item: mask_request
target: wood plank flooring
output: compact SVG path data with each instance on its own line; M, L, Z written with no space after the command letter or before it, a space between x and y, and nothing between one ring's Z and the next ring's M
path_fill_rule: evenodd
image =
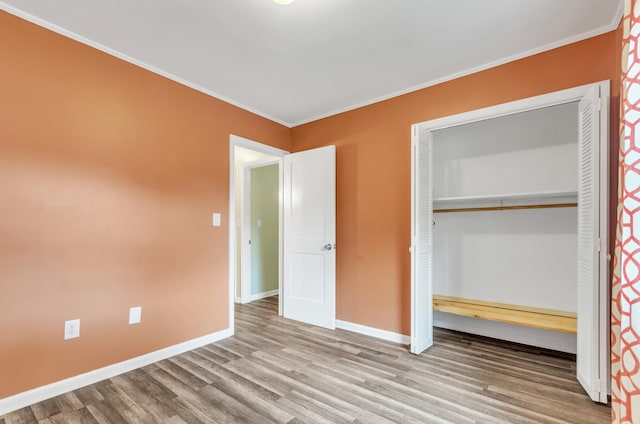
M421 356L414 356L403 346L340 330L329 331L277 317L277 296L247 305L236 305L236 336L57 397L0 417L0 424L149 423L185 424L214 423L581 423L610 423L610 407L592 403L575 380L575 361L567 355L445 330L436 330L435 345Z

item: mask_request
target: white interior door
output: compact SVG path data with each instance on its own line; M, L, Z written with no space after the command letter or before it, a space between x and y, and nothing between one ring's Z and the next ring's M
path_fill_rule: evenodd
M601 238L601 220L607 217L600 217L601 209L600 140L601 129L600 114L601 104L598 87L592 87L579 104L579 173L578 196L578 266L577 351L577 378L593 401L607 402L606 380L606 348L606 340L606 332L602 334L602 321L606 322L606 307L602 307L601 296L606 298L607 294L601 291L601 267L606 266L601 259L605 255L607 246L603 246Z
M412 235L411 258L411 297L412 301L411 320L411 353L420 354L433 344L432 272L433 213L431 155L433 137L431 132L420 129L417 124L413 127L412 142Z
M305 151L285 156L284 161L283 192L284 216L284 256L283 260L284 274L284 317L331 329L335 329L335 226L335 145L321 148Z

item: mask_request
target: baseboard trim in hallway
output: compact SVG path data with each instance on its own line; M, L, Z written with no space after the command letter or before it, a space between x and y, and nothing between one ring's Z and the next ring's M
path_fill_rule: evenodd
M259 300L277 295L278 295L279 291L278 289L265 292L250 295L248 299L249 302Z
M101 368L63 380L11 396L0 400L0 416L4 415L25 407L98 382L180 354L232 336L234 332L231 328L184 342L121 362Z

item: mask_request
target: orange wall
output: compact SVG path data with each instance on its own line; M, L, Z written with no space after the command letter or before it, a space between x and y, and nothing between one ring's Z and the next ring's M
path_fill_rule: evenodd
M0 398L227 328L228 324L228 236L229 136L230 132L289 150L291 130L0 11ZM63 342L63 321L81 318L81 338ZM142 306L142 323L132 327L126 323L130 306ZM211 227L211 213L222 212L222 227Z
M410 154L410 128L411 124L607 79L613 80L613 104L617 104L619 69L616 51L619 35L616 31L603 35L375 104L294 128L292 141L294 152L332 144L337 147L337 319L406 334L410 333ZM617 114L612 109L612 150L617 156Z
M228 304L228 139L230 132L289 150L298 151L330 144L337 145L338 216L337 303L340 319L409 335L410 263L410 124L601 80L612 79L612 168L617 164L617 109L619 88L618 31L295 128L291 130L7 14L0 11L0 292L0 398L227 328ZM63 342L63 320L82 319L82 337ZM143 306L142 324L127 326L128 307ZM223 212L222 227L210 227L211 212Z

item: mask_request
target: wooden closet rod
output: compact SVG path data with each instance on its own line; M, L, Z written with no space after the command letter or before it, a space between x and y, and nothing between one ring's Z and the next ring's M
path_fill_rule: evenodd
M484 211L495 211L510 210L533 209L554 208L558 208L577 207L577 203L558 203L554 204L549 204L527 205L504 206L486 207L471 207L461 208L439 209L434 209L433 212L436 213L469 212Z

